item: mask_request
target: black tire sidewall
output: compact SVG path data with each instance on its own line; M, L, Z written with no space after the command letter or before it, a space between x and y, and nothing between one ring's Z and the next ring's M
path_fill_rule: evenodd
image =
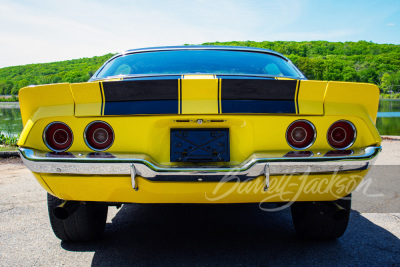
M55 217L53 213L53 209L64 202L64 201L50 194L47 195L48 202L48 208L50 224L56 237L64 241L89 241L96 240L102 237L106 223L108 208L107 203L99 202L86 202L81 204L77 210L66 219L62 220Z
M329 240L336 239L342 236L345 232L349 221L351 209L351 194L344 198L334 201L339 205L345 209L345 215L339 219L335 219L330 215L321 211L315 203L316 202L296 202L292 204L291 209L292 218L297 234L302 238L316 240Z

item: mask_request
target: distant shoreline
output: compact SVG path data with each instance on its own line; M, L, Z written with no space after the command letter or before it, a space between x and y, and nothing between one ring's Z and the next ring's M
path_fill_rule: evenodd
M400 99L400 98L395 98L381 97L380 100L395 100L399 101Z
M0 108L18 108L20 107L19 102L0 102Z
M18 96L8 95L0 95L0 103L7 102L17 102L19 101Z

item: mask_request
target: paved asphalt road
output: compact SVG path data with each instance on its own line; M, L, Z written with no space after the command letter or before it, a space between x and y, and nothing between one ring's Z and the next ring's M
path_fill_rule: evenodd
M288 209L272 213L260 211L257 204L223 205L141 205L137 204L125 205L120 209L110 207L104 239L98 242L82 244L60 242L53 234L48 221L45 191L39 185L19 160L1 160L0 165L0 266L28 266L39 265L44 266L135 265L157 266L178 265L290 265L319 265L400 266L400 168L393 163L400 163L400 141L388 141L383 144L384 150L376 165L386 164L386 166L376 166L369 176L372 182L370 186L361 188L353 194L353 209L349 226L344 236L335 241L325 242L311 242L297 239L292 224L290 213ZM384 193L383 197L368 196Z

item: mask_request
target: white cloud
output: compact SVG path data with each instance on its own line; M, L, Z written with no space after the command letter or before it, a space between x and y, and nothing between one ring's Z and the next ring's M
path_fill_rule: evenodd
M0 33L2 37L0 41L0 67L15 65L63 60L72 58L89 57L133 48L165 45L198 44L209 41L254 40L262 40L265 35L293 22L301 12L299 0L287 0L283 1L273 0L221 0L217 1L203 0L189 2L185 0L157 1L121 0L116 2L71 0L67 1L47 0L40 1L24 0L19 1L5 0L0 0Z
M374 16L367 14L371 8L367 8L356 17L353 12L342 13L343 9L340 9L340 16L326 9L327 6L338 7L341 1L331 2L312 0L167 0L116 0L112 1L100 0L17 0L0 0L0 67L33 63L57 61L75 58L88 57L123 51L127 49L154 46L193 44L216 41L239 41L252 40L256 41L291 40L297 41L312 40L344 41L366 39L380 42L374 38L375 25L382 25L382 21L392 21L386 26L394 26L397 21L388 17L391 14L385 6L384 11L377 12L373 8ZM397 43L399 34L391 34L389 39L385 37L380 38L386 42Z

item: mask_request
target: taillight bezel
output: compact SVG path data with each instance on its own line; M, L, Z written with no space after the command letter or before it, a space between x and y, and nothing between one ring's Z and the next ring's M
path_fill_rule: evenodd
M351 122L347 120L338 120L331 124L331 125L328 129L326 138L329 145L333 148L337 150L345 150L353 146L356 140L357 136L357 130L354 124ZM349 125L351 127L354 132L354 134L350 137L352 138L350 143L347 146L343 147L337 147L333 145L330 141L330 133L332 136L331 130L334 125L338 123L345 123ZM348 134L346 131L346 135Z
M74 139L73 131L71 129L66 123L60 121L56 121L48 124L45 128L43 132L43 141L47 148L55 152L64 152L66 151L72 146ZM60 124L66 127L69 131L69 134L67 131L67 134L71 136L68 140L69 145L61 149L56 148L51 146L47 140L48 134L48 130L56 124ZM53 141L57 143L55 140ZM53 135L54 137L54 132Z
M296 150L304 150L309 148L315 143L317 136L317 131L315 126L310 121L301 119L302 120L298 120L294 121L287 127L285 135L286 140L288 145L292 148ZM297 146L297 147L291 144L288 138L288 133L292 126L297 123L305 123L310 126L313 131L312 139L310 143L308 145L304 146Z
M87 146L92 150L98 152L100 152L108 150L113 144L115 140L115 134L113 129L111 126L111 125L104 121L96 120L98 121L93 121L89 123L86 127L84 131L84 140ZM97 148L95 147L89 142L87 133L91 126L92 126L97 123L100 123L106 125L111 130L112 136L111 134L112 139L111 143L106 147L102 148ZM108 137L110 137L110 135L107 130ZM95 132L97 130L96 128ZM99 144L101 144L100 142Z

